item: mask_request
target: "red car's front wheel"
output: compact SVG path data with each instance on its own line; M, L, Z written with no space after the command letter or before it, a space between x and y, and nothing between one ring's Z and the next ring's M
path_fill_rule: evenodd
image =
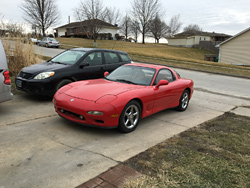
M177 110L181 111L185 111L187 109L189 102L189 91L186 89L183 93L179 102L179 107L178 105Z
M141 109L140 105L137 101L133 100L134 101L130 101L124 108L121 115L119 120L119 124L118 129L122 132L127 133L131 132L135 130L139 122L141 115Z

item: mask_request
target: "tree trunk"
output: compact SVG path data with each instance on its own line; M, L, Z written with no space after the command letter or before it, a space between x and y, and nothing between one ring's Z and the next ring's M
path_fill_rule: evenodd
M145 44L145 32L143 30L142 37L142 44Z
M45 28L43 26L42 29L42 33L44 38L46 36L45 32Z

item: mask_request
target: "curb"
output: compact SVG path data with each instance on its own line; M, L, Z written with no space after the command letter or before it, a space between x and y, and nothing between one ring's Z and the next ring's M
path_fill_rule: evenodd
M122 187L125 182L133 178L135 178L143 176L142 174L137 171L126 166L122 164L119 164L114 167L111 168L105 172L90 180L78 186L77 188L118 188Z

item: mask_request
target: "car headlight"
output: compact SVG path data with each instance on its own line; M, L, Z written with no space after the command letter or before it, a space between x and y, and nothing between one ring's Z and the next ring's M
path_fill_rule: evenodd
M33 78L35 79L45 79L54 75L56 73L52 72L44 72L40 73Z
M88 111L87 113L92 115L96 115L101 116L103 115L103 112L97 111Z

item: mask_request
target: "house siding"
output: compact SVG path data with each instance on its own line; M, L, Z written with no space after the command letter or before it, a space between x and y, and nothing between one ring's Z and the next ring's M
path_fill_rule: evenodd
M196 47L198 46L200 41L210 41L213 39L209 36L201 36L197 35L199 36L191 36L186 38L180 39L174 39L176 38L170 39L169 37L168 41L168 45L171 46L189 47Z
M186 46L187 40L188 39L168 39L168 45L171 46Z
M250 30L246 31L248 32L243 33L240 35L225 43L220 46L220 53L219 62L231 64L237 64L250 65Z
M58 37L65 36L66 30L64 29L58 29Z

